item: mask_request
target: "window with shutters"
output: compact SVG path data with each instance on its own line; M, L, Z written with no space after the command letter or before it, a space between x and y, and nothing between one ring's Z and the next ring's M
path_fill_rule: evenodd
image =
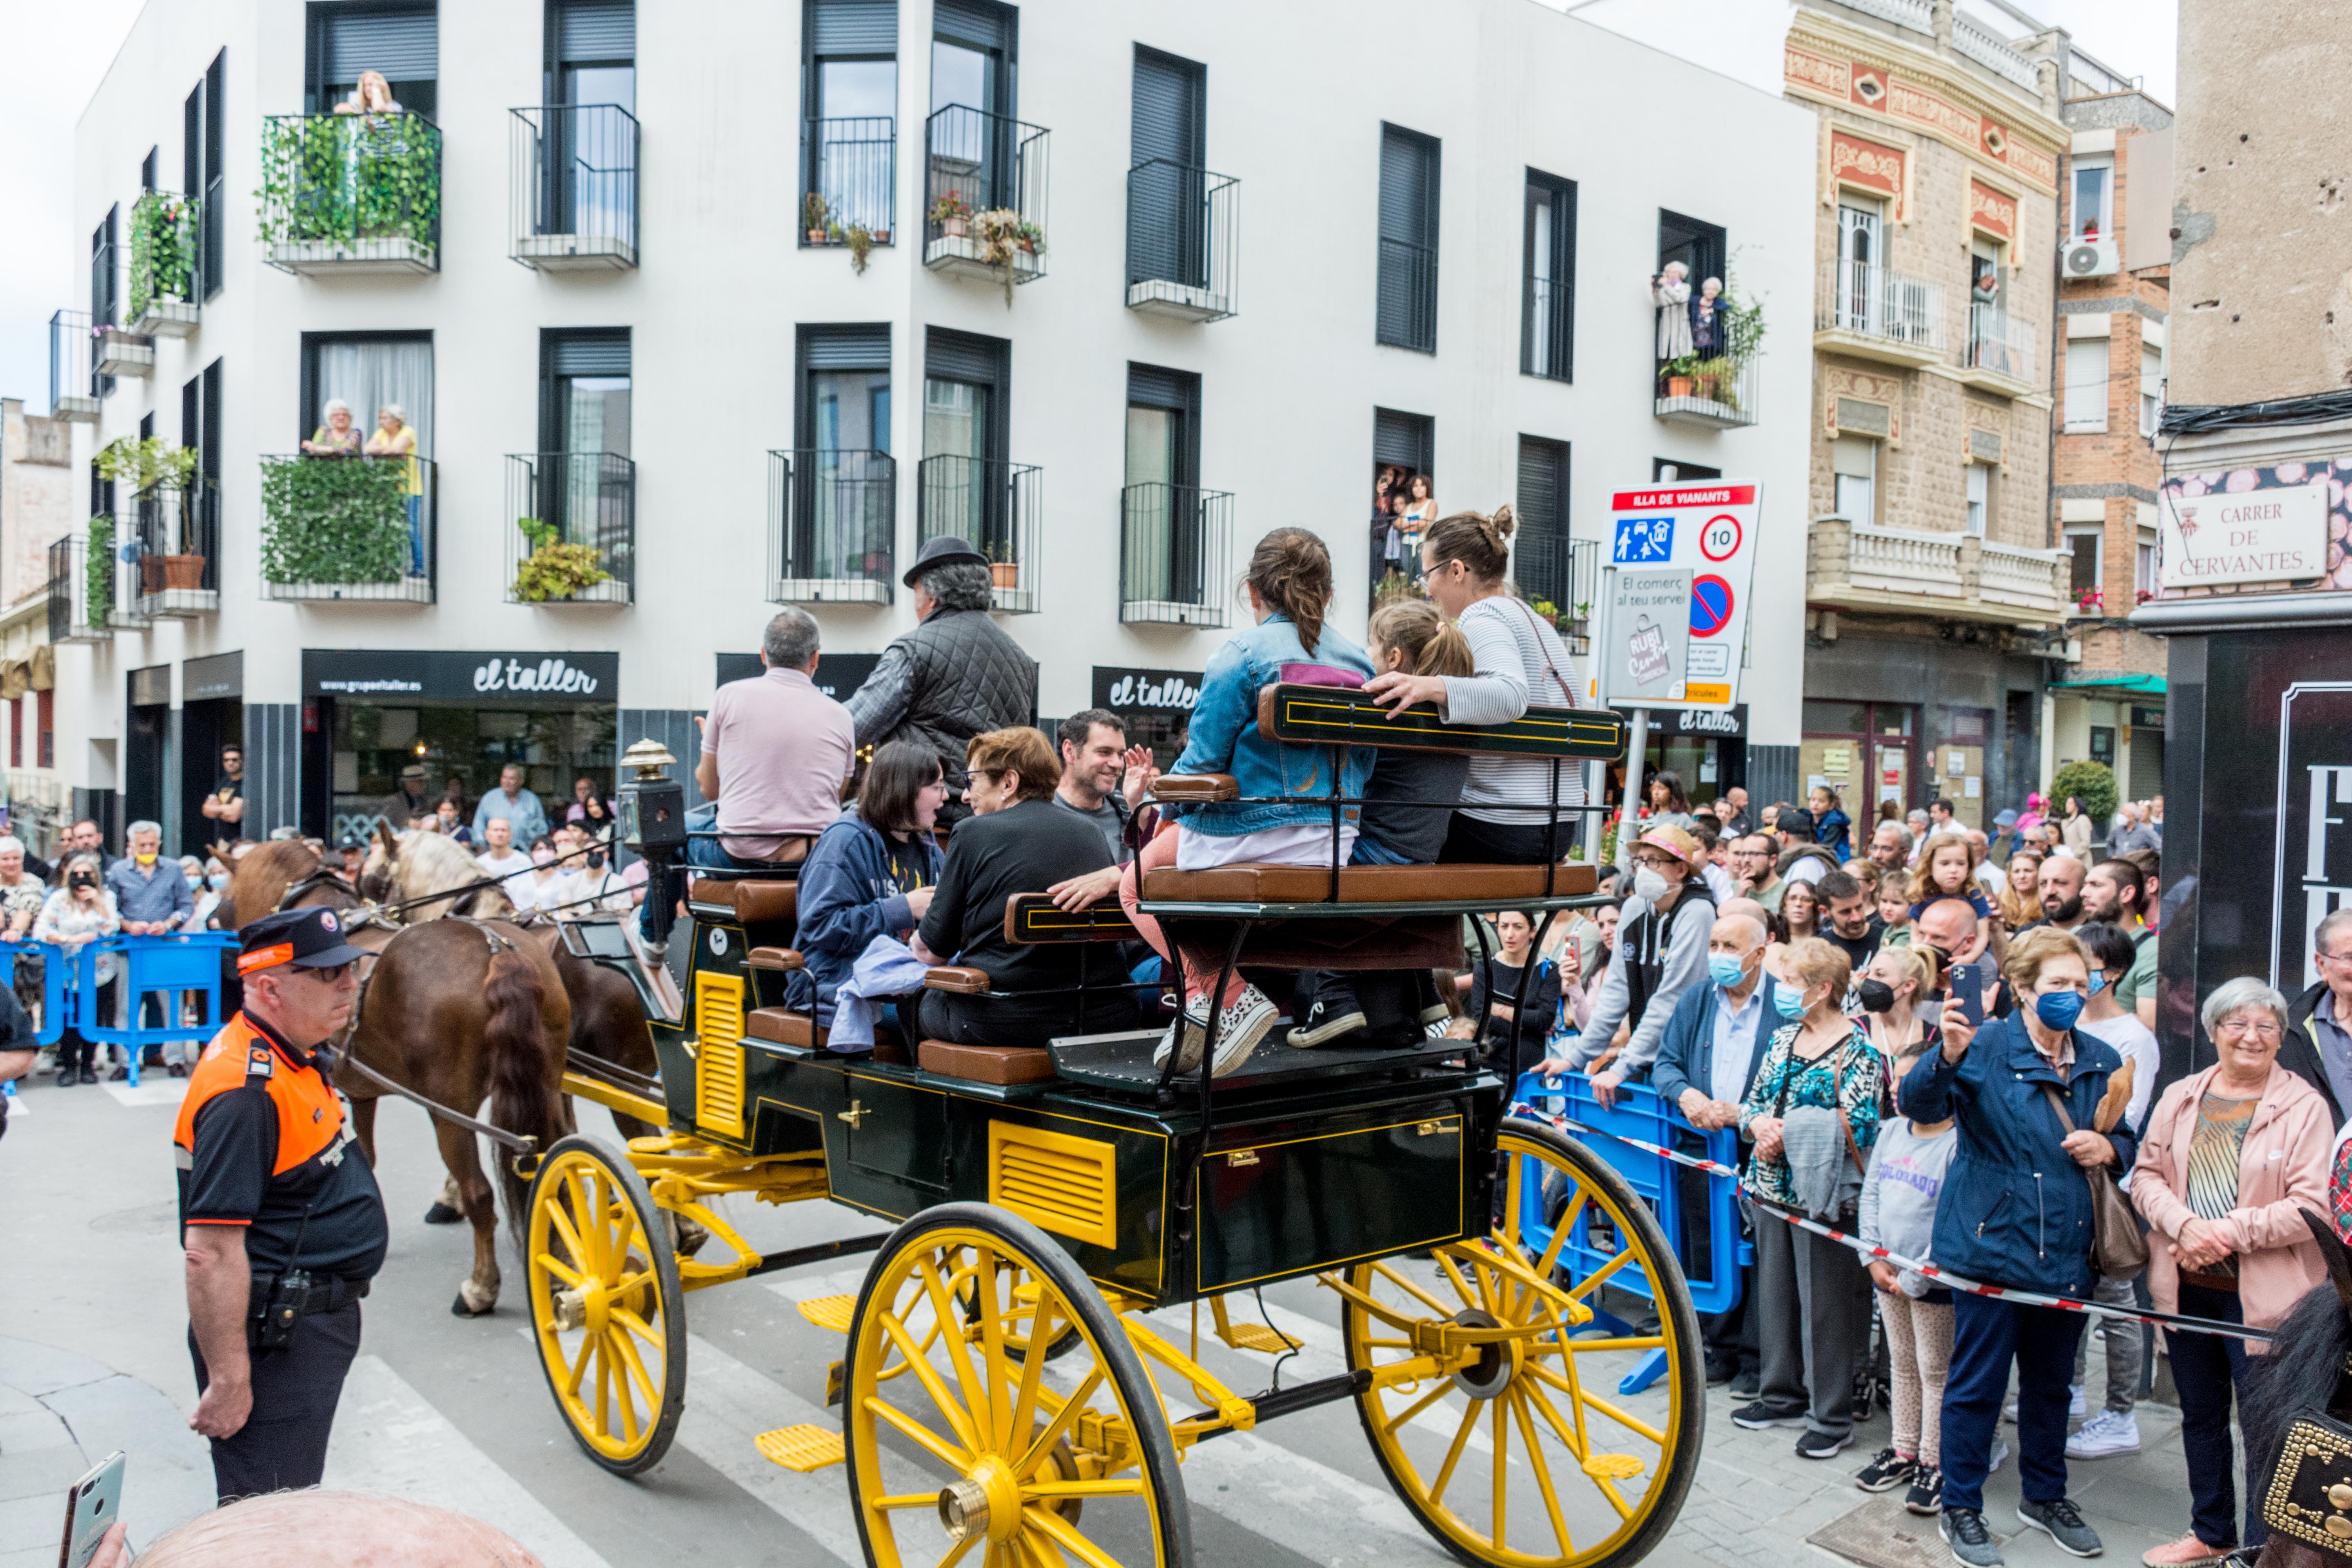
M544 92L541 103L513 110L510 122L513 258L540 269L614 269L636 265L640 129L635 114L635 0L549 0L545 12Z
M118 272L120 207L110 207L103 222L93 231L90 246L89 298L89 322L93 331L118 323L117 312L120 306ZM91 395L102 398L112 393L116 377L92 373Z
M1205 68L1196 63L1138 45L1133 70L1130 171L1128 183L1127 304L1140 310L1192 321L1216 321L1234 313L1236 180L1206 169Z
M888 323L802 325L796 331L797 403L793 447L771 453L772 598L779 603L889 602L892 596L896 466L891 455L891 334Z
M989 0L937 0L932 11L929 113L925 130L925 267L946 272L989 279L1010 289L1045 275L1049 133L1015 119L1018 10Z
M1232 496L1201 485L1200 424L1201 378L1192 373L1130 363L1129 366L1120 552L1122 621L1219 627L1227 624Z
M1038 468L1008 461L1011 344L1006 340L931 327L926 338L922 416L922 458L919 472L919 542L949 535L963 539L991 561L997 609L1025 612L1036 609L1043 476Z
M1863 436L1841 435L1832 440L1833 510L1850 522L1867 526L1878 523L1877 497L1877 475L1880 442Z
M799 227L803 246L853 246L854 231L863 230L862 244L890 245L895 233L895 135L898 90L898 8L896 0L803 0L804 98L803 195Z
M2101 337L2072 339L2066 342L2063 400L2063 430L2068 433L2097 433L2108 428L2109 340Z
M1381 125L1379 202L1376 342L1433 354L1436 345L1440 147L1437 140L1392 125Z
M509 601L531 603L628 603L633 596L635 555L634 524L635 468L631 455L632 351L628 329L551 329L541 331L541 451L509 456L509 518L527 520L506 528ZM553 546L583 547L559 555Z
M442 136L432 117L437 108L438 20L432 4L310 0L306 41L305 113L264 115L257 195L264 259L272 267L307 276L349 271L430 273L438 269Z
M330 113L338 103L356 100L361 75L372 71L383 76L400 110L430 118L437 111L437 17L435 5L322 4L313 0L309 6L309 60L306 111L311 114Z
M224 194L225 150L223 144L226 50L216 55L184 103L182 192L195 202L197 262L195 269L203 300L209 300L222 288L224 217L219 209Z
M1575 581L1570 539L1570 446L1563 441L1521 435L1518 438L1514 510L1517 524L1512 542L1514 576L1525 598L1554 616L1570 613L1580 587ZM1586 598L1591 596L1589 584L1582 585Z
M1525 189L1521 373L1560 381L1572 381L1573 294L1576 188L1574 183L1529 169Z

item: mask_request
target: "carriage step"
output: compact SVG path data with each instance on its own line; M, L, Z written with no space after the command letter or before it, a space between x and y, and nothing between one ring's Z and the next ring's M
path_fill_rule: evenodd
M808 1321L820 1328L843 1334L848 1331L855 1310L856 1299L854 1295L843 1294L804 1300L798 1303L799 1310Z
M1646 1467L1640 1458L1632 1455L1602 1452L1592 1454L1582 1462L1582 1468L1589 1475L1601 1479L1627 1479L1639 1476Z
M755 1445L761 1456L785 1468L804 1474L845 1461L845 1445L839 1433L811 1424L802 1424L761 1434L755 1438Z
M1233 1348L1276 1355L1286 1354L1300 1348L1299 1343L1267 1327L1252 1324L1235 1324L1224 1331L1223 1336Z

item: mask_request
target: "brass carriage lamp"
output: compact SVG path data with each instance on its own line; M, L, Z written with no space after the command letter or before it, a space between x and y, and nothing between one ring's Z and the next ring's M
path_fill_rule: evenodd
M666 774L677 759L661 743L647 737L633 744L623 756L623 765L632 771L635 777L620 789L619 812L623 841L628 847L658 862L668 858L663 852L682 849L687 842L684 788Z

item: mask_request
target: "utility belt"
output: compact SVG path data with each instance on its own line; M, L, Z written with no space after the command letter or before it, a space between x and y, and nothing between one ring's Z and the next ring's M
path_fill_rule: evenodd
M255 1349L278 1349L290 1345L300 1317L336 1310L370 1294L370 1281L335 1277L314 1278L308 1270L297 1269L279 1275L255 1275L251 1281L247 1323L248 1345Z

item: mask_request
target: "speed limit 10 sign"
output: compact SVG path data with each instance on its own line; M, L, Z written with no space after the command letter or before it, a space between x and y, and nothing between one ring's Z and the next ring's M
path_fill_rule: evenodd
M1748 480L1716 480L1617 492L1612 496L1612 565L1676 568L1692 573L1695 590L1689 616L1690 638L1683 699L1672 701L1647 700L1646 707L1689 709L1729 708L1740 700L1741 656L1744 647L1760 503L1760 484Z

